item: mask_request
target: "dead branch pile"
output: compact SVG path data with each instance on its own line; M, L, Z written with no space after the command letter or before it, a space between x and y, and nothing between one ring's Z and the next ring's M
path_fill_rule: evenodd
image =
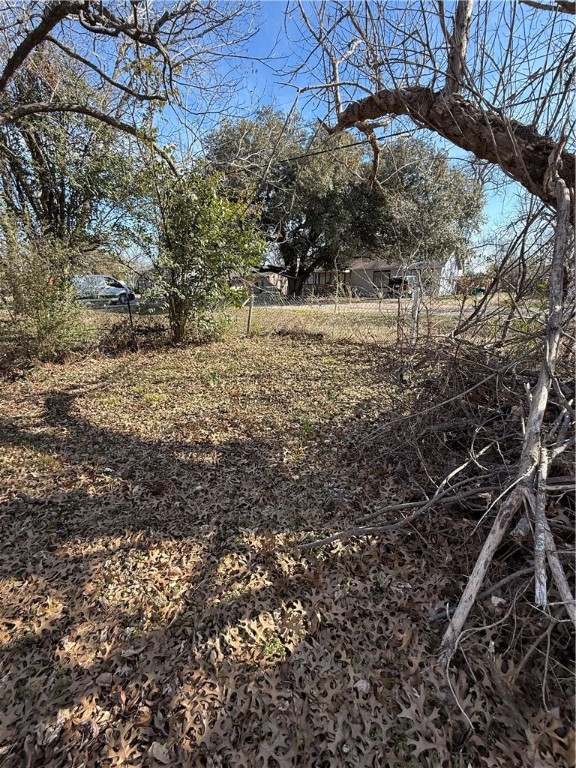
M567 328L574 317L574 278L570 279L573 232L570 222L573 194L558 173L558 154L551 154L546 180L557 199L557 211L548 280L548 306L545 313L530 305L519 311L518 301L511 297L511 312L503 323L496 318L499 340L486 343L457 342L453 368L437 370L430 387L422 380L416 395L403 411L412 450L418 459L416 468L408 466L409 478L421 490L421 497L376 510L363 518L356 527L305 546L315 546L346 537L394 530L414 523L427 512L470 499L487 501L479 521L493 518L454 613L447 612L448 623L440 647L440 659L448 668L458 648L469 613L475 606L490 569L513 523L512 537L521 540L532 534L535 608L551 617L558 606L576 628L576 602L568 568L562 561L562 554L573 553L574 543L559 539L553 530L559 498L573 486L564 456L573 454L575 443L574 391L562 375L575 369L568 344L574 341ZM534 365L534 380L524 380L525 403L518 396L518 367L528 362ZM510 334L513 316L533 328L530 333ZM479 338L478 327L485 318L480 307L471 338ZM401 514L401 519L374 523L386 514ZM463 326L471 326L468 318L452 337L463 340ZM435 396L430 405L425 396L430 388ZM445 470L438 475L438 462L444 463ZM401 441L397 448L411 448ZM457 390L451 385L456 378Z
M503 510L509 509L508 534L503 534L483 563L484 571L476 581L468 612L474 607L473 629L462 632L461 625L450 638L447 656L448 665L457 649L469 653L480 636L490 635L489 648L505 649L515 686L529 669L532 683L537 679L544 693L572 676L574 570L573 566L575 505L573 473L574 459L574 352L569 337L560 341L549 395L543 411L538 453L526 470L526 442L540 375L542 343L521 341L504 345L480 345L452 338L433 348L417 349L410 360L410 381L391 396L392 407L350 447L347 459L360 465L389 466L406 493L397 504L365 503L355 526L303 546L311 547L357 536L387 536L400 531L422 540L424 553L443 539L452 540L455 553L455 593L438 600L428 619L447 624L443 648L452 629L464 578L475 570L471 566L481 560ZM392 356L384 365L388 372L395 362Z
M390 393L391 406L370 430L365 431L350 449L348 461L391 464L401 485L410 489L408 497L400 503L384 507L366 502L356 535L406 526L420 517L427 519L442 507L476 521L490 516L496 502L515 481L517 464L520 460L531 392L538 377L538 350L534 349L519 356L513 351L488 350L463 342L448 341L432 349L419 349L412 358L410 384ZM552 431L563 413L565 400L574 398L573 368L574 356L569 344L565 344L557 369L558 392L551 395L545 415L545 430ZM571 481L573 450L559 454L549 472L548 483L552 499L572 513L574 495ZM384 367L393 366L392 356ZM574 434L572 423L566 434ZM335 536L351 535L350 531Z

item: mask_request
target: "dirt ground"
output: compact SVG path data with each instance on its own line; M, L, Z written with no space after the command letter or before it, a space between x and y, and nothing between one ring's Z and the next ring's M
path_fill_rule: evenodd
M367 505L409 501L414 490L402 478L402 462L380 461L376 448L362 447L367 429L386 409L394 383L389 360L368 346L307 336L269 335L197 347L107 358L97 355L61 365L43 365L16 382L0 382L0 431L4 450L0 459L0 678L0 765L4 768L154 766L261 768L356 766L570 766L575 738L561 698L550 698L545 709L539 691L531 689L529 666L520 675L497 629L503 609L488 600L483 631L466 641L467 665L446 671L437 667L435 654L444 626L429 615L458 597L480 538L470 520L424 521L422 527L306 551L299 544L352 523ZM523 659L527 649L517 646L514 659Z

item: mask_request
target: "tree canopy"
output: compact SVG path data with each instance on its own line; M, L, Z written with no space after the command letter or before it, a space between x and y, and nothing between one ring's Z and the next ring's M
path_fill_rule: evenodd
M217 93L229 92L233 81L216 73L217 66L226 52L239 53L243 43L252 35L252 28L244 23L253 10L250 0L244 0L224 5L215 0L199 3L189 0L155 3L132 0L28 0L24 3L5 2L0 10L0 32L2 36L3 66L0 70L0 124L14 123L29 115L71 112L91 117L134 136L142 137L139 115L155 104L165 104L178 98L181 109L201 104L207 99L213 103ZM16 74L38 48L44 49L49 57L60 53L80 67L93 88L87 92L70 93L66 83L55 81L51 98L37 99L35 95L14 102L10 97Z
M574 114L570 107L574 78L574 3L560 1L547 3L491 3L460 0L448 8L444 3L394 2L360 4L343 0L299 5L304 67L319 85L332 118L332 133L355 128L369 134L391 124L424 128L496 166L550 206L556 207L556 194L549 182L550 159L558 157L558 172L573 194L575 166L573 153Z
M97 120L80 114L56 112L52 114L30 115L17 122L0 125L0 182L3 212L19 222L21 231L36 236L44 235L58 239L76 261L81 260L82 254L103 247L112 249L125 243L129 228L129 211L135 199L134 183L136 168L129 138ZM54 80L74 80L74 91L90 92L90 87L74 63L59 54L49 59L44 51L36 50L14 76L10 97L15 105L29 98L39 101L52 98Z
M423 141L396 141L388 144L374 184L369 184L370 168L364 147L346 133L330 136L306 127L299 116L286 117L267 109L253 120L227 121L209 138L208 158L225 176L230 192L249 189L262 208L261 226L277 250L279 260L289 278L291 292L300 293L308 277L317 268L345 268L353 257L371 253L405 263L425 256L440 261L455 253L462 259L465 255L468 231L478 223L483 201L479 186L465 173L452 167L443 153Z

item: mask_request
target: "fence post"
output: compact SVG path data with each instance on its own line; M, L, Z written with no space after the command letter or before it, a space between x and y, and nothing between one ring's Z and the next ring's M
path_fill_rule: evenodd
M134 328L132 312L131 305L131 301L129 297L127 295L127 306L129 318L129 321L132 334L134 335Z
M420 307L420 287L418 286L413 289L412 319L410 343L411 349L415 348L418 336L419 315Z
M251 334L252 320L253 309L254 303L254 291L251 287L250 301L249 299L248 316L246 334L249 338Z

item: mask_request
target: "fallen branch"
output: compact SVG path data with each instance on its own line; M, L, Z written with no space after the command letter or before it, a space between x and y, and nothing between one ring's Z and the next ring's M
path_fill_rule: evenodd
M453 654L459 637L471 609L474 604L492 559L523 499L522 486L528 491L541 457L543 421L556 364L562 330L564 260L568 250L571 206L570 193L566 184L559 176L555 167L558 161L558 156L550 158L549 172L554 179L557 202L557 216L553 258L550 273L549 304L544 352L539 378L533 393L521 457L517 476L523 480L502 505L471 574L461 599L441 641L440 656L445 662ZM555 563L556 572L555 580L560 591L559 581L562 585L561 596L572 618L574 608L573 599L563 573L558 570L559 561L556 554ZM547 542L547 548L554 543L550 533L551 542ZM557 151L561 151L562 141Z
M309 542L305 542L300 545L302 549L309 549L325 545L338 540L396 530L411 524L434 506L457 502L476 496L481 493L488 493L500 489L500 486L485 486L449 495L450 489L429 499L418 502L409 502L388 506L366 517L365 519L378 517L387 512L401 511L405 509L418 507L411 515L393 523L376 526L358 526L339 532L327 537Z
M546 486L548 475L548 451L542 446L538 477L537 492L534 507L535 528L534 532L535 570L535 605L543 608L547 606L546 547Z
M501 542L512 520L522 503L522 494L518 486L517 486L501 507L470 576L463 594L455 610L451 621L443 636L440 648L440 657L450 656L456 646L458 638L470 611L477 599L478 594L494 555Z
M569 585L562 565L560 561L555 542L546 517L544 517L543 524L545 535L545 546L546 556L555 583L567 613L576 628L576 602Z

